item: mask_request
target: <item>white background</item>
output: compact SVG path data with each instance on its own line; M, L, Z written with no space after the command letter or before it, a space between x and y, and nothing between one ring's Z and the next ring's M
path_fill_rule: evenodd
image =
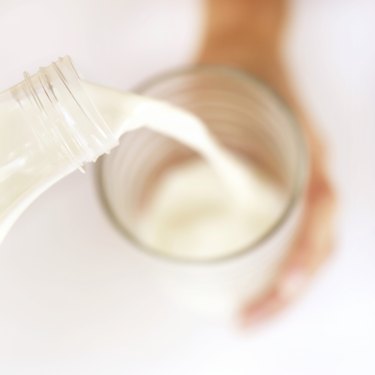
M85 174L75 173L59 183L38 199L16 224L0 249L0 375L151 374L258 375L375 374L375 368L375 176L375 3L371 0L294 0L290 28L286 42L286 56L298 93L329 145L330 165L339 196L340 206L335 253L303 298L275 320L261 329L244 332L235 326L207 320L184 310L159 294L137 255L130 251L104 215L97 198L91 172ZM23 70L32 71L61 55L70 54L82 75L91 80L125 89L158 72L193 61L203 29L204 10L199 0L68 0L64 1L20 0L0 0L0 88L4 89L21 80Z

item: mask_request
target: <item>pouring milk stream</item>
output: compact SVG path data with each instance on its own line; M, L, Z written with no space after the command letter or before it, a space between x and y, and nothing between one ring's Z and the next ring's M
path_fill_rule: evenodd
M56 182L86 163L95 161L100 155L115 147L121 135L144 126L184 144L193 149L202 156L203 161L188 163L173 171L157 186L150 206L142 218L143 236L158 251L197 259L225 254L249 243L270 227L282 210L282 193L270 179L260 173L255 166L245 164L218 144L198 118L183 110L163 102L131 93L118 91L80 80L69 60L66 56L32 76L26 75L24 81L0 94L0 243L13 224L31 202ZM184 218L184 213L190 215L188 208L195 204L205 206L206 198L211 201L203 215ZM214 190L221 192L213 197L206 193ZM219 232L219 236L206 235Z

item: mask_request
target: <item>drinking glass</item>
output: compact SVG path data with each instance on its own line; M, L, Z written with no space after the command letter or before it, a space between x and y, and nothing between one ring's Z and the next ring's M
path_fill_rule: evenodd
M127 245L144 254L144 262L162 288L186 305L203 312L216 315L232 316L246 303L260 297L272 283L285 258L299 226L305 197L305 189L308 176L308 152L303 133L290 110L276 94L264 82L249 74L232 68L216 66L201 66L171 72L150 80L137 89L140 94L166 101L190 111L203 120L212 135L226 148L246 162L256 166L273 179L283 191L283 211L256 240L241 248L234 249L229 254L213 256L208 259L185 258L175 254L166 254L154 249L143 239L139 226L139 219L149 203L155 188L168 171L200 156L186 146L172 139L145 128L125 134L120 141L120 145L110 154L102 157L97 167L98 186L104 206L110 218L123 235Z

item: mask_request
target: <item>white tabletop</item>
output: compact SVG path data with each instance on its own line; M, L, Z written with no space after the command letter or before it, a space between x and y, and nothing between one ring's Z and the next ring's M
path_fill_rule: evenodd
M77 172L61 181L37 200L15 225L0 249L0 375L98 374L115 375L179 374L230 375L253 374L262 375L371 374L375 374L375 229L373 216L375 212L375 68L375 3L371 0L295 0L287 46L287 58L299 94L328 143L331 168L340 199L340 213L337 232L336 251L302 299L275 320L261 329L243 332L234 325L211 321L187 311L162 295L155 287L137 255L130 251L104 215L96 194L91 170L85 175ZM34 0L2 0L0 7L0 87L5 88L21 80L24 69L32 71L61 55L70 54L81 73L90 80L125 89L158 72L193 61L199 46L204 10L199 0L141 0L137 1L81 0L52 1Z

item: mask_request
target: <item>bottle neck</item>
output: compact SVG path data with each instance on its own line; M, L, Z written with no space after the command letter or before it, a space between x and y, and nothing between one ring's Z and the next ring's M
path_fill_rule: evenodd
M24 81L10 89L12 97L31 119L30 125L41 147L49 148L54 147L61 157L67 161L73 163L77 168L81 168L84 163L94 161L102 154L107 152L116 145L118 141L86 93L78 75L69 57L63 57L46 67L41 68L35 75L24 74Z

